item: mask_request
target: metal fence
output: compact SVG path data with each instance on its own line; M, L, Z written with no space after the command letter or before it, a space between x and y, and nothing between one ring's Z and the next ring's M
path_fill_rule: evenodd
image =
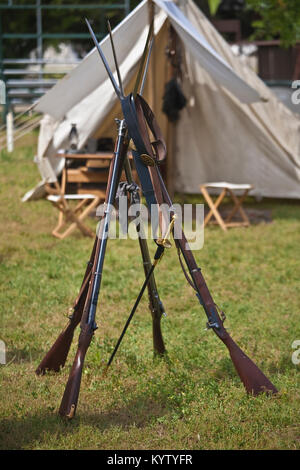
M18 4L17 0L7 0L4 4L1 0L0 7L0 79L5 85L2 89L6 90L5 104L3 106L3 116L4 120L9 109L17 107L22 110L34 103L66 73L70 71L80 60L65 61L49 60L44 60L44 40L54 39L69 40L83 40L91 38L89 33L51 33L43 31L43 17L50 9L64 12L72 11L93 10L99 11L100 23L100 30L97 34L99 40L104 37L106 28L105 19L106 13L113 11L121 11L123 18L130 12L130 0L126 0L122 3L102 4L97 3L67 4L46 4L41 0L31 1L27 4ZM3 32L3 22L9 20L8 15L12 12L19 12L21 16L24 11L30 9L35 11L36 22L32 26L34 30L28 34L24 32L10 33ZM23 58L12 58L4 56L4 46L6 42L14 39L25 40L35 40L36 59Z

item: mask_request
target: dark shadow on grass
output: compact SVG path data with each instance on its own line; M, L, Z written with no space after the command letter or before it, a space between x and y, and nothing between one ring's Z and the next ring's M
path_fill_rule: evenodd
M254 225L262 223L270 223L274 220L278 219L293 220L300 220L300 203L299 199L264 198L260 201L256 201L254 197L248 196L243 203L243 207L250 219L251 225ZM185 203L204 204L205 214L207 214L209 210L206 202L200 194L191 194L187 195L181 194L176 194L173 201L183 205ZM220 209L220 211L228 211L232 206L232 202L230 198L226 197L222 202ZM213 197L215 200L216 196Z
M0 450L12 450L31 449L35 447L42 448L43 443L42 438L43 434L48 432L57 436L58 440L60 435L65 435L74 431L74 426L69 426L69 423L62 420L59 416L44 411L34 415L30 415L20 418L19 417L1 420L0 423Z
M66 443L66 436L75 432L82 424L96 427L101 432L113 427L120 427L125 430L133 426L140 428L147 426L152 420L166 415L170 412L167 408L164 400L155 401L153 397L145 395L141 396L137 395L126 405L111 411L101 411L101 409L91 412L90 407L86 404L79 403L76 415L71 421L60 417L57 412L48 412L42 411L37 414L7 419L0 421L0 450L4 450L39 449L48 448L48 444L44 446L47 433L56 436L56 448L60 448L62 439Z
M290 354L286 356L284 356L280 359L279 363L274 363L273 361L269 367L269 369L272 374L279 373L284 373L288 371L295 370L297 370L297 365L293 364Z
M7 355L6 360L8 366L13 363L14 364L31 363L37 361L43 355L43 351L40 349L32 348L28 348L26 347L22 349L10 349L7 351Z
M146 395L134 397L126 406L123 406L111 411L103 411L99 410L99 414L92 413L85 407L78 409L78 414L77 418L80 422L95 426L101 431L104 431L112 427L120 427L124 430L128 429L132 426L139 428L144 428L152 421L158 418L168 415L170 412L164 399L155 400L152 396L146 394Z

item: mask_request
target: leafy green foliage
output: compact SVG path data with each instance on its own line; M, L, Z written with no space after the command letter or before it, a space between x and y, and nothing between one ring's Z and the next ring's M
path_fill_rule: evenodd
M300 40L300 4L299 0L247 0L247 6L255 11L260 16L252 24L255 29L254 37L257 39L271 40L272 39L280 39L282 45L286 47L293 46L296 42Z
M208 2L211 15L214 16L216 13L221 2L221 0L207 0Z

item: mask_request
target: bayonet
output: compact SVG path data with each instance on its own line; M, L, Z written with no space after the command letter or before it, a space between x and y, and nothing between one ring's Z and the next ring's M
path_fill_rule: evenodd
M146 63L143 76L141 85L139 94L142 96L143 94L146 78L149 65L150 59L151 54L154 41L154 40L153 36L150 42L149 49L149 51L147 57Z
M102 61L110 79L114 89L119 99L121 100L121 92L115 80L104 54L102 50L95 34L88 20L85 18L86 23L95 45L97 49Z
M147 54L148 47L151 40L153 36L154 24L153 19L150 25L146 41L145 46L140 64L138 73L134 89L133 90L133 97L135 98L139 88L139 84L141 80L142 74L147 55L150 57L151 51L150 49Z
M110 79L117 96L121 102L124 98L123 88L121 91L122 84L121 79L119 73L119 67L117 66L117 62L114 47L112 47L120 86L120 88L117 84L104 54L93 30L88 20L86 18L85 20L95 45L99 53L101 59ZM152 48L149 45L153 35L153 20L150 25L147 37L145 46L139 68L138 73L133 92L133 96L135 97L138 91L140 82L141 81L145 63L146 62L145 70L147 71L147 62L149 65L150 56ZM112 44L113 44L112 35L110 35ZM145 72L142 80L145 81Z
M116 53L116 51L114 45L111 27L109 20L108 20L107 24L110 37L111 44L114 60L117 74L119 83L119 87L121 95L121 98L124 98L124 91L123 87L122 82L120 71L118 64Z

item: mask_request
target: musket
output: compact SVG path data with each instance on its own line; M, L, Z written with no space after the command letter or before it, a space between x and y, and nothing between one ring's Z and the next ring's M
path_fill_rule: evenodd
M126 128L125 123L121 123L119 127L114 155L112 162L111 182L106 200L104 216L100 224L100 229L97 235L98 240L87 295L80 325L81 330L78 341L78 347L65 389L59 410L60 415L71 419L75 415L79 394L83 367L86 354L97 326L95 321L96 311L101 283L103 269L109 230L112 210L121 173L125 156L125 152L123 146L123 139Z
M125 144L125 135L127 131L125 120L119 122L118 137L116 143L112 166L111 182L106 200L106 209L104 213L104 217L101 222L95 253L94 260L80 326L81 330L78 341L78 347L65 389L59 410L59 414L64 417L71 419L75 414L77 406L84 362L86 354L97 326L95 321L96 311L100 289L105 255L109 230L112 207L115 200L118 185L127 152L127 147ZM88 21L86 20L89 29L117 95L121 102L124 98L122 86L119 88L115 80L96 38Z
M190 282L196 292L197 297L204 310L207 317L207 327L213 330L216 335L226 346L236 370L241 380L249 394L257 395L262 392L273 393L277 393L277 389L250 358L239 348L223 325L224 320L220 316L216 305L207 286L200 268L198 267L193 254L189 246L183 231L181 231L181 237L176 238L175 242L179 252L182 254L191 278ZM147 124L156 138L154 127L155 118L151 110L145 101L138 95L134 101L133 95L129 95L126 99L122 101L122 108L128 131L132 138L137 149L133 154L137 169L139 174L142 187L146 184L152 187L154 193L158 204L166 203L169 207L171 214L174 214L172 202L166 188L157 163L157 159L150 141ZM139 173L142 164L145 166L145 159L140 158L144 155L150 157L146 160L151 161L151 166L148 166L148 171Z
M145 275L148 279L147 283L149 303L149 307L152 317L152 326L153 344L154 354L163 355L166 351L161 330L161 319L162 315L166 315L162 301L160 300L154 275L149 273L152 265L147 242L145 238L142 225L137 227L138 237ZM153 45L153 22L151 22L148 33L138 72L137 77L133 91L133 96L136 96L137 92L142 95L143 93ZM111 29L110 22L107 21L113 55L119 84L118 90L118 94L119 99L124 98L124 91L115 48ZM104 55L96 39L96 37L88 21L86 20L88 27L98 51L111 80L115 91L117 88ZM127 182L130 186L134 182L130 164L127 154L124 161L124 168ZM131 201L135 204L140 204L140 199L138 191L131 194ZM127 132L125 138L128 143Z
M159 296L154 274L150 273L152 266L150 255L146 238L145 239L142 223L137 226L138 239L143 262L143 266L147 282L148 296L149 302L148 306L152 316L152 326L153 348L155 355L163 355L166 351L161 328L161 319L163 315L166 316L165 310L162 302ZM127 183L132 184L133 182L132 173L128 157L125 157L124 167ZM131 194L131 200L133 204L140 204L140 199L139 192L137 191Z
M147 280L146 284L148 289L149 307L152 317L152 330L154 354L163 355L166 351L161 329L161 321L162 315L166 315L163 304L159 296L155 279L152 270L152 265L147 242L144 235L143 226L139 225L137 228L139 244L142 257L145 276ZM139 82L141 81L139 92L142 96L145 84L154 40L153 39L153 23L151 23L149 29L144 50L142 56L135 86L134 85L133 95L136 96L138 90ZM113 40L110 24L108 20L108 27L111 39L111 43L121 92L124 93ZM127 182L132 185L133 179L130 163L127 155L124 162L124 168ZM139 192L137 191L130 196L133 204L140 204L140 199ZM148 42L149 43L148 54L147 51Z
M256 395L262 392L277 393L277 389L250 358L245 354L233 340L224 326L216 305L210 293L200 269L197 265L193 254L188 245L185 235L182 230L181 238L176 240L177 249L183 256L191 277L191 281L199 301L202 306L207 317L207 327L212 329L220 340L226 345L235 368L248 393ZM131 94L121 99L117 92L118 99L120 99L123 113L127 126L129 134L135 146L136 150L132 152L143 190L150 187L158 205L165 203L169 205L170 211L174 215L172 202L166 188L157 164L158 160L157 155L154 155L148 132L147 123L155 138L160 137L161 132L152 111L147 104L140 96ZM105 59L101 50L100 55L105 66ZM149 210L150 200L146 198ZM159 149L157 145L156 150L159 155ZM138 102L139 108L135 109ZM148 171L143 170L148 166ZM164 148L164 142L160 142Z
M88 288L88 284L91 274L97 242L96 237L92 251L78 295L73 305L73 313L69 317L68 323L51 347L42 360L35 371L37 375L43 375L48 371L53 371L58 372L65 364L74 335L74 331L81 321L82 317L83 308L85 304ZM149 300L149 307L151 311L153 320L153 335L154 349L155 353L162 354L165 352L165 348L161 332L160 319L164 311L163 305L158 295L154 277L151 275L148 288ZM141 234L139 240L146 276L151 263L147 243ZM133 179L130 164L126 154L124 165L126 176L128 183L132 183ZM122 82L117 65L116 56L115 58L120 88L120 92L123 94ZM109 191L111 180L111 173L108 178L107 191ZM143 59L140 64L140 70L143 71L143 62L146 56L144 52ZM143 82L140 91L141 95L145 79L145 74L144 72ZM152 33L153 28L151 25L148 36L150 37ZM151 48L148 54L146 68L148 63L151 52ZM145 49L146 52L149 38L147 38ZM108 21L110 36L112 37L110 25ZM140 79L141 72L139 71L138 79ZM115 51L113 47L114 57ZM127 152L127 148L123 151Z

